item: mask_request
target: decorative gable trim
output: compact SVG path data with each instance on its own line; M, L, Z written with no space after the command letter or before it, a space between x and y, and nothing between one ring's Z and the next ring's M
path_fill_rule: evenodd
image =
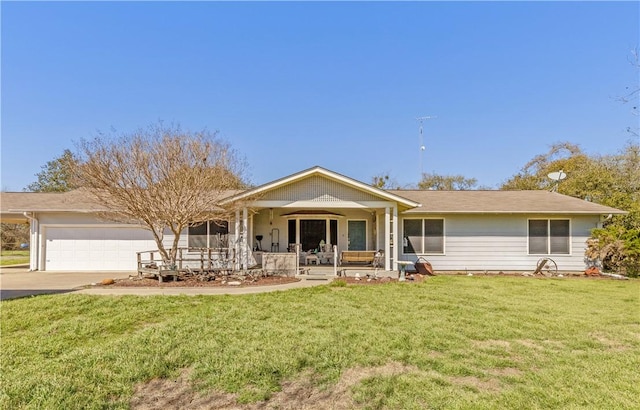
M391 201L396 202L408 208L417 207L421 204L390 193L320 167L314 167L309 169L255 188L225 199L222 204L254 197L260 198L259 201L279 201L288 202L295 201L309 203L326 203L347 201L354 202L372 202Z

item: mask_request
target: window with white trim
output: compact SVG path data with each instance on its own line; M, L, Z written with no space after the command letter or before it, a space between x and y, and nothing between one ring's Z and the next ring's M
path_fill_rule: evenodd
M403 219L403 254L444 254L444 219Z
M528 224L529 254L570 254L570 221L567 219L529 219Z
M219 220L217 221L209 221L189 226L188 231L188 248L227 248L228 230L228 222Z

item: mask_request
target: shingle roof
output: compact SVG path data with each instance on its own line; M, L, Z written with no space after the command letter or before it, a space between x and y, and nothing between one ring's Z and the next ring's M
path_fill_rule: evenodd
M404 214L425 213L467 213L471 214L490 213L500 214L504 213L523 214L530 214L534 213L545 214L624 214L624 211L553 192L540 190L520 191L440 191L418 190L399 190L394 192L401 196L422 204L422 206L405 211Z
M490 213L499 214L509 213L518 214L624 214L624 211L560 194L546 191L436 191L414 190L391 190L393 194L421 204L421 206L407 210L402 214L418 214L422 213L441 214L463 213L474 214ZM24 212L88 212L105 211L106 209L95 201L82 189L61 193L6 192L0 193L0 210L4 219L14 216L20 216Z
M74 212L83 213L100 212L109 211L106 207L98 202L86 190L80 189L66 192L4 192L0 193L0 211L3 221L11 222L26 221L26 217L22 216L24 212ZM230 191L223 193L222 197L238 193L239 191Z
M65 192L4 192L0 193L0 209L3 213L8 212L22 212L63 211L67 212L72 211L84 212L99 211L103 211L106 209L94 201L88 193L81 189Z

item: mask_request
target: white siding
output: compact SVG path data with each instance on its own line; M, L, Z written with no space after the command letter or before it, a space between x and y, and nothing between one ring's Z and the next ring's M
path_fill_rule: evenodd
M265 194L260 200L283 200L292 202L296 201L329 202L338 203L342 201L380 201L380 197L375 196L368 192L358 190L339 182L320 176L313 176L291 184L286 185L275 189Z
M571 217L561 216L511 215L507 216L493 215L462 216L456 215L443 215L445 222L445 255L407 255L401 253L400 259L414 261L420 256L424 257L431 262L435 270L448 271L476 271L480 270L497 271L533 271L541 255L528 255L528 218L551 218L570 219L571 231L571 252L567 255L549 255L558 265L559 270L570 271L580 271L585 269L584 258L585 243L590 234L590 230L597 226L598 216L583 216Z

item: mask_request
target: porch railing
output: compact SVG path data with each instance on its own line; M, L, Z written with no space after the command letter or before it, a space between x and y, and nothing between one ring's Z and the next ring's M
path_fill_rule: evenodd
M147 273L156 273L160 268L177 271L190 270L204 272L214 272L226 270L233 270L237 260L235 248L178 248L177 252L176 265L171 267L166 266L165 262L162 258L159 250L142 251L136 253L138 274Z

